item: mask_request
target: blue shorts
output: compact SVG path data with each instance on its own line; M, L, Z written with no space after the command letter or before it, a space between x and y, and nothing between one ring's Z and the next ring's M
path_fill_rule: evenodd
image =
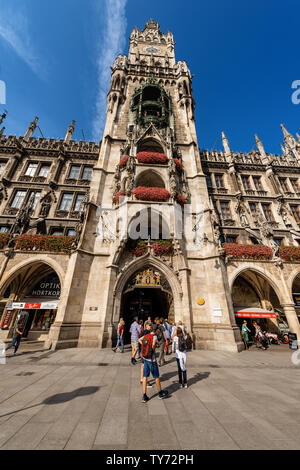
M154 362L146 360L143 360L144 365L143 372L143 376L145 377L149 377L151 371L151 373L153 378L155 379L159 378L159 371L158 366L156 361Z

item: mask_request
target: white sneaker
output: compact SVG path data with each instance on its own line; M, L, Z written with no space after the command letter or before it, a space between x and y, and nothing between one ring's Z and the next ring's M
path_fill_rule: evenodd
M181 384L179 384L179 388L182 389L183 387L183 385Z

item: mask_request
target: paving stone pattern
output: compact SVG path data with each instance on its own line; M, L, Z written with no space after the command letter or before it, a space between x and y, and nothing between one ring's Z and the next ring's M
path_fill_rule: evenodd
M212 351L195 351L188 353L188 389L179 389L175 356L167 356L168 363L160 368L163 387L169 391L169 398L159 401L155 387L147 389L151 400L146 404L141 403L140 365L131 366L129 352L115 354L109 350L81 349L60 350L55 352L36 350L21 345L19 357L7 357L6 365L1 365L0 400L0 449L116 449L201 449L300 449L300 396L299 392L300 368L292 363L290 350L285 345L273 346L267 351L253 350L236 353Z

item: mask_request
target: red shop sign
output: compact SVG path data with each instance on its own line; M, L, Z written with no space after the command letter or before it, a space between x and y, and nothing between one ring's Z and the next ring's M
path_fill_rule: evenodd
M25 303L25 304L24 308L27 309L40 309L41 307L41 303Z
M13 313L13 311L11 310L7 310L4 315L3 318L1 326L1 328L8 328L12 319Z

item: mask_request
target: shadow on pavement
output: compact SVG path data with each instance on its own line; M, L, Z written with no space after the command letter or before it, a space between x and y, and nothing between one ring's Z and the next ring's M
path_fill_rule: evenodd
M10 412L6 414L0 415L0 418L7 416L39 406L43 404L48 405L58 404L63 403L70 401L79 396L83 396L92 394L97 392L101 387L91 386L89 387L82 387L75 390L71 392L62 393L58 394L48 397L40 403L24 408Z
M192 377L188 379L188 387L189 387L204 379L208 378L210 374L210 372L201 372L203 373L198 373ZM162 387L163 389L168 391L169 393L168 397L166 399L172 396L171 395L171 394L180 390L181 392L181 389L179 389L179 381L178 383L177 381L172 383L172 385L166 387ZM176 371L168 373L167 373L160 377L161 381L162 382L163 382L177 375L177 371L175 372ZM157 393L150 398L153 398L159 395Z

